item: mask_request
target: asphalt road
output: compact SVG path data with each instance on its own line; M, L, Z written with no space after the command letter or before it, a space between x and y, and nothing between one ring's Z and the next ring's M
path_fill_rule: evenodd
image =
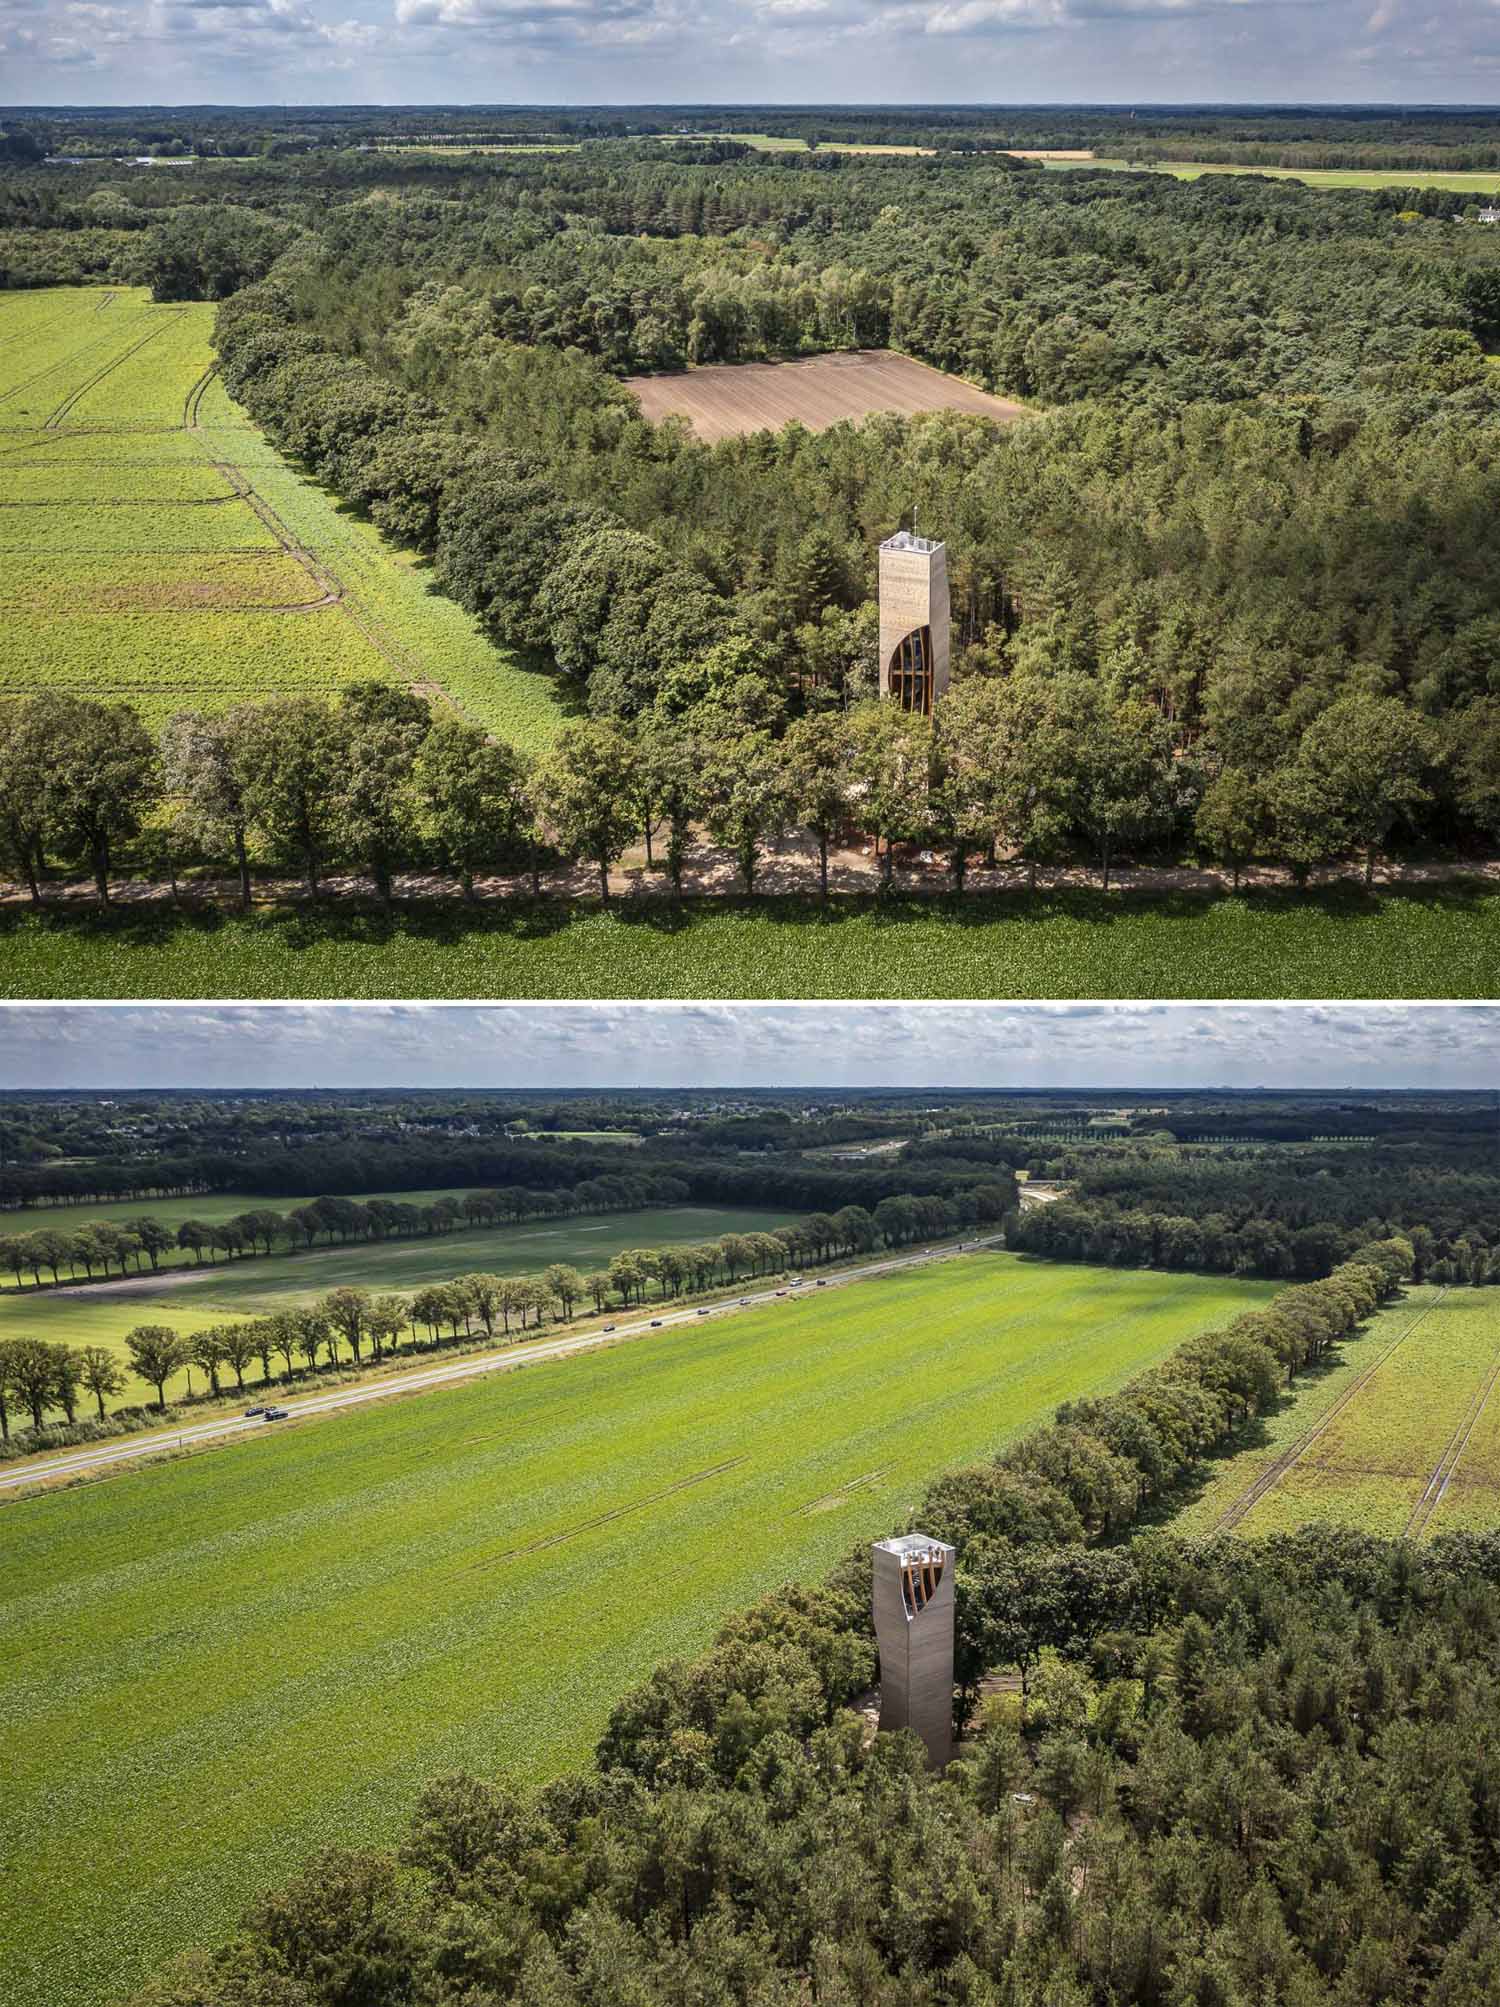
M578 1334L464 1357L442 1365L396 1371L385 1377L319 1394L283 1399L269 1392L255 1394L288 1410L288 1422L266 1423L262 1418L220 1414L211 1420L101 1443L50 1456L36 1456L0 1472L0 1492L82 1475L161 1454L219 1443L253 1432L278 1431L295 1421L571 1355L637 1337L786 1300L816 1296L819 1282L828 1288L843 1287L908 1268L951 1259L1001 1243L1002 1235L993 1234L960 1243L920 1250L851 1268L835 1270L797 1285L774 1285L702 1308L670 1308Z

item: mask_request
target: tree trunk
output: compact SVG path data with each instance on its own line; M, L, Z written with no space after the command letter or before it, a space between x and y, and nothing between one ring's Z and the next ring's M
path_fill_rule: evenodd
M93 869L97 894L102 905L108 906L110 902L108 879L109 871L109 851L107 843L98 843L93 848Z
M647 870L654 870L653 844L654 818L648 805L645 816L644 830Z
M22 844L20 851L23 868L32 905L39 906L43 903L38 876L36 857L33 848L30 844Z
M610 902L609 871L608 860L600 857L597 861L599 873L602 904L607 906Z
M247 850L243 827L235 830L235 845L236 861L240 884L240 904L242 910L249 910L252 902L252 895Z
M1366 852L1364 883L1367 888L1372 887L1376 853L1374 845L1368 845Z
M105 1419L105 1411L104 1402L102 1394L96 1388L96 1401L98 1409L98 1418L102 1423Z
M826 832L819 832L820 891L821 897L826 903L828 896L828 838Z
M960 844L954 850L951 868L955 893L962 896L965 886L968 859L966 849Z
M1235 861L1232 867L1232 889L1235 894L1239 893L1241 880L1241 867L1239 862Z
M1103 840L1101 852L1102 874L1102 890L1109 890L1111 870L1111 843L1107 837Z
M307 887L310 899L314 901L318 899L320 890L317 854L313 844L307 843L304 849L305 873Z
M463 898L467 904L476 904L476 898L473 871L464 866L460 873Z
M892 841L887 836L881 855L881 872L883 887L888 890L893 885L893 871L894 865Z

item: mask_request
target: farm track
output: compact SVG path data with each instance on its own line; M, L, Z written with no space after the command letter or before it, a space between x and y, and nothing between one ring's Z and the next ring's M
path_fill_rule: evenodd
M342 583L311 550L300 542L271 506L255 489L239 468L227 462L213 461L213 467L234 489L235 497L246 502L259 519L277 540L285 554L292 556L324 591L323 604L342 604L344 599ZM393 659L387 650L381 649L388 659Z
M1464 1416L1445 1449L1403 1531L1403 1537L1414 1540L1422 1537L1448 1489L1464 1453L1500 1376L1500 1351L1496 1356L1482 1384L1476 1391Z
M199 414L203 397L218 372L219 365L216 360L190 388L184 400L183 429L193 431L200 430Z
M0 348L17 341L34 340L75 318L71 313L64 312L38 326L18 329L9 334L0 336ZM95 308L96 313L102 309Z
M60 427L67 414L77 403L115 370L182 318L180 310L150 329L140 340L112 358L107 364L66 397L47 419L43 429L52 430Z
M1333 1422L1356 1397L1367 1388L1374 1376L1415 1331L1428 1315L1444 1301L1449 1292L1445 1287L1434 1300L1423 1308L1409 1326L1367 1367L1357 1376L1316 1423L1290 1445L1224 1512L1209 1531L1213 1534L1233 1531L1325 1434Z
M0 387L0 405L49 378L70 368L108 342L110 337L99 333L62 358L16 384ZM38 428L33 426L8 428L34 435Z
M450 1580L562 1545L588 1532L639 1513L669 1498L742 1466L750 1460L744 1455L737 1455L710 1466L631 1503L597 1515L552 1534L471 1563Z

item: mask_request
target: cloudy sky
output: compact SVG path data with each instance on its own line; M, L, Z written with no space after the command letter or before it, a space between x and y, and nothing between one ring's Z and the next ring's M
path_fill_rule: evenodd
M879 102L940 103L1250 101L1493 102L1500 69L1500 7L1495 0L396 0L0 0L1 95L10 103L400 103Z
M932 1005L766 1006L625 1005L9 1006L0 1011L0 1088L451 1086L813 1086L1423 1086L1500 1088L1500 1006L1318 1005Z

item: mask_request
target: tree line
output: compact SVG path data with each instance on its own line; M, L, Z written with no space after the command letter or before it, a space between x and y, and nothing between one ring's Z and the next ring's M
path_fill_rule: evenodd
M535 1218L682 1204L690 1195L686 1182L669 1177L625 1175L583 1180L564 1191L531 1190L523 1186L444 1197L421 1205L381 1197L362 1202L347 1197L324 1196L284 1213L260 1206L215 1222L190 1218L173 1225L147 1214L119 1224L101 1220L71 1230L39 1229L26 1234L0 1237L0 1266L14 1274L19 1289L27 1273L39 1287L44 1269L58 1285L65 1267L71 1279L107 1279L117 1266L120 1275L159 1270L163 1256L174 1251L191 1254L193 1264L212 1263L221 1252L230 1261L354 1241L381 1242L397 1238L437 1235Z
M140 2007L244 2007L290 1985L310 2007L451 2007L485 1989L531 2007L603 2007L622 1998L689 1998L712 2007L789 2007L810 1997L952 2007L952 2003L1244 2003L1267 1996L1332 2007L1375 1970L1386 1998L1482 2007L1500 1970L1492 1902L1500 1871L1485 1794L1500 1769L1500 1540L1444 1538L1422 1551L1323 1530L1264 1543L1096 1542L1271 1397L1301 1332L1341 1334L1397 1284L1406 1255L1387 1242L1323 1283L1282 1293L1258 1336L1205 1335L1114 1398L1074 1405L996 1462L937 1481L915 1519L958 1544L959 1718L968 1721L980 1669L1021 1665L1027 1688L1020 1710L991 1709L943 1777L930 1776L914 1736L870 1736L852 1707L877 1676L866 1546L817 1585L789 1585L728 1618L706 1655L667 1665L614 1708L590 1771L537 1788L461 1775L436 1778L420 1792L398 1847L329 1848L251 1906L231 1947L186 1954L139 1995Z
M1476 1285L1500 1279L1500 1236L1495 1225L1500 1193L1492 1142L1486 1137L1470 1152L1388 1144L1377 1157L1358 1149L1259 1151L1241 1158L1172 1148L1073 1152L1055 1161L1054 1172L1071 1180L1066 1197L1019 1214L1007 1232L1011 1247L1060 1259L1286 1277L1322 1275L1376 1229L1398 1233L1412 1245L1415 1280Z
M156 1389L158 1411L166 1413L166 1383L195 1366L203 1376L206 1398L219 1398L230 1375L239 1393L257 1361L260 1385L269 1386L279 1370L284 1385L301 1372L310 1376L456 1345L516 1340L549 1321L571 1322L581 1307L602 1315L612 1308L645 1308L755 1279L889 1249L1000 1221L1012 1199L1010 1187L982 1183L947 1196L892 1194L868 1209L853 1204L769 1231L734 1232L701 1243L621 1250L606 1266L584 1273L570 1263L553 1263L538 1275L501 1275L478 1271L402 1294L341 1285L312 1303L254 1318L217 1322L189 1335L159 1321L136 1326L125 1335L125 1355L102 1345L77 1346L30 1337L0 1338L0 1442L11 1444L12 1403L32 1418L29 1432L15 1439L15 1453L28 1453L139 1427L143 1419L137 1407L109 1417L104 1403L127 1389L130 1372ZM98 1414L79 1436L79 1405L86 1395L94 1400ZM48 1427L46 1415L60 1411L67 1427Z
M188 863L231 870L242 909L253 902L252 856L298 870L312 899L336 863L363 870L388 910L397 872L439 864L472 900L481 873L513 877L535 899L548 872L586 863L608 903L611 871L635 843L680 897L690 848L702 833L733 855L742 891L754 893L769 850L791 834L809 833L818 853L818 890L827 897L830 849L872 835L889 884L899 844L942 853L960 892L974 860L1018 859L1034 890L1039 868L1090 852L1106 889L1119 853L1195 847L1234 876L1257 857L1281 861L1303 882L1314 868L1360 850L1367 879L1404 812L1432 799L1442 765L1435 740L1395 698L1343 698L1308 729L1294 763L1261 782L1237 771L1209 775L1179 758L1161 716L1136 698L1113 702L1089 679L1024 675L963 683L927 718L878 701L802 716L777 733L740 715L749 684L729 673L718 694L677 716L568 723L540 762L408 689L373 682L349 686L338 699L286 696L208 716L180 713L158 744L132 707L44 692L0 707L0 833L6 858L41 907L49 858L86 866L105 905L121 845L133 842L138 864L177 887ZM1485 814L1500 837L1500 791L1484 780Z

